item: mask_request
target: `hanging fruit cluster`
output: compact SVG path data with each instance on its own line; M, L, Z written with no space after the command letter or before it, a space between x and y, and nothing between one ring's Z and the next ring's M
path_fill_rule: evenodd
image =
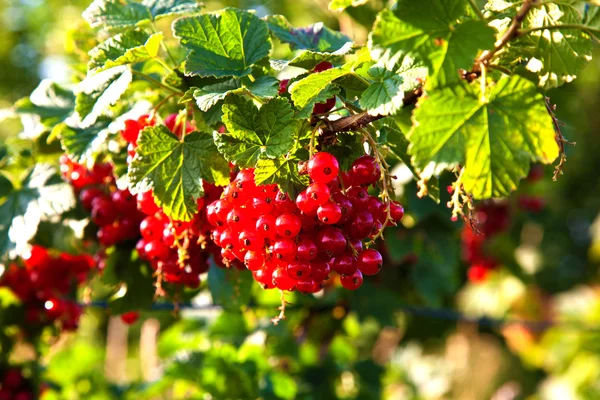
M365 248L364 242L377 237L384 228L399 221L403 215L403 208L398 203L384 203L376 197L368 195L367 188L380 180L381 169L373 157L365 156L356 159L350 171L341 177L338 160L327 152L318 152L308 161L307 172L312 182L294 201L278 189L277 185L256 185L253 169L242 169L224 191L222 197L209 205L207 212L208 219L213 225L212 238L220 248L224 260L230 263L239 260L252 272L255 280L265 289L277 288L288 291L297 290L303 293L314 293L320 290L333 272L339 273L341 283L346 289L354 290L360 287L363 281L363 275L375 275L383 265L381 254L373 248Z

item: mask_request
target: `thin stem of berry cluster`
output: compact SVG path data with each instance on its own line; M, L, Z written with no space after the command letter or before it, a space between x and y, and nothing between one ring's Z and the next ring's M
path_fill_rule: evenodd
M548 113L552 119L556 137L556 140L559 147L559 163L556 165L552 180L557 181L559 176L563 174L563 169L567 159L565 148L566 144L570 145L574 145L577 143L566 140L562 133L561 126L563 125L558 119L555 114L556 105L551 104L549 97L545 97L545 102Z
M389 164L385 161L385 157L381 153L377 144L373 137L367 129L361 129L360 131L372 150L376 161L381 166L381 183L382 187L381 196L382 200L386 206L386 217L381 228L377 233L367 244L367 246L374 244L378 238L383 238L383 232L388 223L392 222L391 213L390 201L391 202L390 190L393 191L391 181L391 177L389 173Z
M288 303L285 298L285 291L280 289L280 293L281 305L278 309L280 311L279 315L271 319L271 321L274 325L278 325L278 323L286 318L285 314L286 306Z
M460 168L456 179L451 186L451 199L447 202L447 207L452 209L452 215L451 219L454 221L458 220L459 216L465 217L464 209L467 207L467 214L470 221L471 219L472 210L474 209L472 196L465 191L462 182L463 175L465 170L464 168Z

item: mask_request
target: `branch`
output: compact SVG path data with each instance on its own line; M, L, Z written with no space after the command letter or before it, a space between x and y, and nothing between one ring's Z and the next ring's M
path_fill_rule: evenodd
M493 50L485 50L477 59L473 70L479 72L481 64L488 64L495 54L507 44L511 40L519 36L519 29L529 12L536 4L540 0L525 0L523 4L513 19L511 24L507 30L504 33L501 38L496 41Z
M386 117L386 115L370 115L366 110L357 114L341 118L337 120L331 121L324 120L324 125L320 130L320 136L326 137L334 135L337 133L342 132L355 131L360 129L373 122ZM418 99L422 94L422 88L418 88L413 91L405 94L403 101L403 106L405 107L416 103Z

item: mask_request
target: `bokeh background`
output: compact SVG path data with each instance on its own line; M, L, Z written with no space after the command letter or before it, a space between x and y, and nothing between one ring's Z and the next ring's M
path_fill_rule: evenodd
M399 184L399 197L408 212L402 226L386 234L386 266L379 279L367 281L359 292L318 299L301 298L288 312L288 320L274 327L263 316L274 313L278 299L257 291L252 300L256 307L239 316L214 310L184 310L180 321L169 311L143 312L141 320L129 328L100 308L88 308L78 333L46 338L43 350L43 378L48 383L43 399L249 399L253 398L352 399L600 399L600 287L597 280L600 263L600 134L600 51L596 47L595 58L576 81L548 93L567 139L577 144L567 147L568 161L558 182L552 182L553 167L541 168L543 180L526 182L502 207L507 228L486 242L485 251L498 262L482 279L469 278L470 266L464 255L465 228L462 222L451 222L443 191L450 177L442 178L442 202L438 205L428 199L416 199L414 182ZM8 146L23 129L19 120L12 117L11 105L48 78L68 85L74 78L69 66L77 54L72 42L83 29L80 15L89 0L0 0L0 141ZM328 0L292 0L248 1L205 1L208 10L229 6L256 9L259 14L283 14L297 27L321 21L364 44L375 14L385 3L379 0L338 14L327 10ZM17 360L29 360L32 350L24 346L12 356ZM528 207L524 199L539 198L541 207ZM506 321L488 320L471 322L468 317L486 316ZM168 33L169 20L159 26Z

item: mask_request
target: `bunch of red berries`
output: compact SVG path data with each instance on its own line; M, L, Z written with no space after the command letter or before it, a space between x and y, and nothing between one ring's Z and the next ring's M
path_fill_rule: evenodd
M171 283L180 283L192 288L196 288L201 284L199 275L207 271L209 266L208 257L212 254L216 255L215 259L219 261L220 257L215 246L209 241L211 225L207 223L205 203L219 198L222 189L204 182L205 196L197 200L199 210L192 220L187 222L173 220L164 214L154 201L151 191L139 194L137 198L138 207L146 216L140 224L141 239L137 243L136 248L141 258L148 261L155 271L159 271L165 281Z
M247 269L253 272L254 279L266 289L273 288L290 291L295 289L303 293L318 292L333 270L340 275L341 285L353 291L362 285L364 275L375 275L382 268L382 256L376 249L364 249L363 241L378 236L384 226L399 221L403 215L403 208L397 203L384 204L376 196L369 196L366 188L379 180L381 173L379 166L371 156L363 156L356 160L343 180L351 186L343 189L338 178L339 166L337 159L329 153L321 152L314 155L309 161L307 171L312 181L309 187L292 200L275 185L255 185L253 169L242 169L223 193L222 197L209 205L207 209L208 220L214 227L211 237L220 248L224 262L242 261Z
M24 376L22 369L15 366L10 366L12 367L0 368L0 400L34 400L33 386L31 380Z
M99 163L94 165L92 169L88 169L85 165L74 162L67 155L62 155L59 160L60 164L60 170L63 177L66 180L74 187L77 192L86 187L96 185L106 185L114 183L113 166L109 163Z
M496 268L498 264L497 260L485 253L485 244L487 240L496 235L505 231L509 228L510 220L509 205L505 202L491 202L478 205L475 214L477 222L476 231L469 223L465 224L462 234L462 257L470 265L467 274L469 280L473 282L480 282L485 281L490 271Z
M71 255L63 252L57 256L52 256L47 249L40 246L34 245L23 257L24 268L12 263L7 269L0 280L0 285L11 289L24 304L26 308L25 316L28 323L32 325L37 325L56 322L65 330L76 330L81 312L81 307L76 303L68 299L68 295L73 293L77 286L85 282L88 274L94 265L93 259L88 255Z

